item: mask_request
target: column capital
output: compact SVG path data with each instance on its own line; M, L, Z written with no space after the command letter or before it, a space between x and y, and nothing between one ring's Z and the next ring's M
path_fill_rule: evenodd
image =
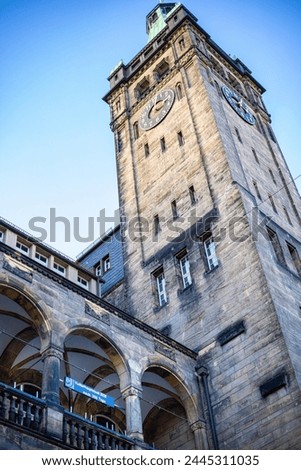
M208 369L204 366L200 364L197 364L195 368L197 375L201 376L199 377L204 377L209 375L209 373Z
M199 419L199 420L194 422L190 424L190 429L191 427L192 432L197 432L195 431L206 429L206 422L203 420Z
M44 349L45 350L41 351L41 355L44 361L47 357L53 356L61 360L63 359L63 350L59 348L52 345L51 345Z
M139 398L143 397L142 396L142 388L138 386L130 385L127 386L121 390L122 396L125 399L130 396L135 396Z

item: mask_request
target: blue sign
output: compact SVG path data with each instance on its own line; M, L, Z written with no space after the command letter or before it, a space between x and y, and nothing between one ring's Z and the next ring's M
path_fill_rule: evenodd
M64 385L68 388L69 388L90 398L100 402L106 405L111 407L115 407L115 402L114 398L106 395L101 392L95 390L69 377L65 377L64 380Z

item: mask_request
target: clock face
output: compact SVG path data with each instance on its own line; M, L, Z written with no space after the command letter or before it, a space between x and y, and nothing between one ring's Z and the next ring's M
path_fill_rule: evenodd
M252 125L254 125L256 120L254 116L245 102L234 90L232 90L225 86L222 86L222 91L225 97L228 102L241 118L242 118L247 122Z
M140 128L143 130L148 130L158 125L166 116L170 110L174 102L175 94L172 89L167 89L158 93L155 97L151 99L145 107L141 115L139 122Z

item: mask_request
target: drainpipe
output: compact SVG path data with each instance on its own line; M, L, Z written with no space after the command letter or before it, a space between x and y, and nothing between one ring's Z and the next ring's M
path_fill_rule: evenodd
M197 365L195 369L205 394L205 398L208 412L208 416L211 430L212 434L214 449L218 451L219 447L216 429L213 411L211 401L208 382L209 371L206 367Z

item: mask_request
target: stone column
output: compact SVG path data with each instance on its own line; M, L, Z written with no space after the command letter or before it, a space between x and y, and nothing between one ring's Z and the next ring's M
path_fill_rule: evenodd
M208 381L209 373L208 369L204 366L197 360L197 365L195 369L198 376L200 388L203 390L206 404L207 410L210 426L212 437L214 449L218 451L219 447L218 440L214 417L210 394ZM202 395L202 390L201 393Z
M143 441L143 429L142 422L141 405L140 401L142 394L142 389L131 385L122 390L122 395L125 401L126 407L126 426L127 436L131 438L136 439Z
M43 428L48 436L61 440L63 439L63 421L64 411L62 406L60 406L59 390L60 368L60 363L63 357L63 352L55 347L50 347L41 353L44 361L42 389L42 398L46 400L47 405L45 411L43 422Z
M195 445L196 445L196 449L201 450L206 450L209 448L208 445L207 432L206 428L206 424L203 420L198 420L190 425L190 427L194 435Z
M55 404L59 405L60 401L59 394L60 365L60 363L63 357L63 352L55 347L48 347L42 354L44 365L43 370L42 393L42 398L51 404Z

